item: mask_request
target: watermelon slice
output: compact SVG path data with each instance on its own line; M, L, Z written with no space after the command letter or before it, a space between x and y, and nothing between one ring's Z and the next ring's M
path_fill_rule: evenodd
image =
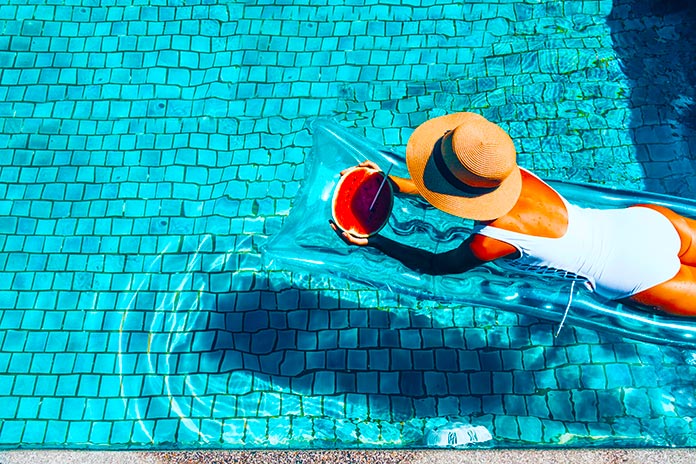
M376 234L386 225L393 206L393 194L391 182L387 180L379 190L386 175L382 172L366 167L354 167L344 174L335 188L332 205L332 212L335 223L343 230L357 237L368 237Z

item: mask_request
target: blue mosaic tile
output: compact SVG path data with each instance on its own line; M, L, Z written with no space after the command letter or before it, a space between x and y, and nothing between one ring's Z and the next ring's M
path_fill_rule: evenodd
M9 444L17 443L21 442L22 436L24 429L25 425L24 421L5 421L3 424L2 429L0 429L0 443Z
M119 421L113 423L112 434L111 442L115 444L124 444L130 442L134 424L132 421Z
M111 433L111 424L103 422L93 422L89 437L89 443L103 443L108 441Z
M42 443L46 432L47 425L45 421L27 421L24 429L24 433L22 437L22 442L33 443Z
M413 303L368 291L288 291L289 279L277 283L280 292L258 293L256 286L264 277L256 237L279 229L297 191L310 138L303 118L334 113L385 145L403 146L414 126L430 115L476 107L509 124L524 151L519 156L546 174L575 165L600 165L608 157L619 169L606 169L607 182L639 185L633 143L650 145L669 136L654 105L633 112L616 90L625 87L623 78L597 66L576 75L580 64L603 59L616 68L615 50L603 45L604 27L560 29L555 17L594 18L600 7L578 3L529 5L505 4L374 6L359 11L337 6L318 9L324 22L271 20L282 35L260 36L258 26L269 17L311 17L306 11L287 16L287 4L231 10L222 6L101 8L43 5L0 5L0 18L7 21L0 51L0 114L6 117L0 132L0 146L13 150L11 170L0 170L0 230L1 264L13 278L0 283L0 299L3 303L0 368L9 373L10 391L35 384L35 395L75 395L90 402L83 419L69 424L56 420L63 401L45 403L37 414L48 422L32 421L32 407L23 408L27 424L0 428L3 443L124 445L201 443L202 438L235 446L262 444L271 438L284 446L291 435L299 447L321 440L349 445L384 443L423 443L419 426L386 423L470 411L496 431L500 443L556 444L565 433L640 437L643 430L671 429L670 443L689 444L689 427L657 419L624 420L610 429L594 422L631 410L635 415L668 414L659 399L661 374L649 369L664 359L663 351L629 343L608 343L591 331L566 331L556 340L549 325L498 316L500 327L488 328L490 312L446 309L425 318L402 317ZM171 374L198 372L187 388L203 384L208 394L260 394L262 405L248 414L302 414L296 395L273 402L267 394L284 383L302 392L351 393L356 418L381 417L382 423L321 419L256 419L246 434L236 406L217 410L209 400L195 407L190 396L178 401L189 424L184 428L155 406L139 421L125 421L119 379L152 372L170 375L171 391L184 395L184 379ZM649 146L644 149L653 177L678 173L674 152ZM128 393L166 394L159 382L125 380ZM207 314L190 325L185 308L194 306L226 316ZM528 36L555 45L531 54ZM184 353L169 353L166 344L171 332ZM390 319L370 310L380 304L390 308ZM216 371L238 373L243 375L214 381ZM437 396L413 403L405 394ZM216 332L216 345L201 332L203 328ZM595 88L600 98L585 98L588 88ZM576 409L565 408L568 389ZM588 117L565 117L580 108ZM550 408L561 420L545 420ZM100 413L119 423L100 423ZM559 139L540 144L548 132ZM683 375L670 366L666 377ZM310 413L323 415L316 401ZM491 415L507 409L511 416Z
M144 443L150 441L153 434L153 432L155 421L147 420L138 420L138 426L134 428L132 434L131 438L134 442L139 443Z

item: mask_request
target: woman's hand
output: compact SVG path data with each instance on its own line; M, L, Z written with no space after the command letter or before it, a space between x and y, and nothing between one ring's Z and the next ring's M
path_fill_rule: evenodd
M419 191L411 179L390 175L388 178L392 185L393 192L410 195L420 195ZM382 173L382 170L374 161L367 160L360 163L357 167L365 167L373 169ZM345 175L352 167L339 172L341 176Z
M339 228L333 220L328 220L331 227L336 233L345 243L349 245L364 246L368 246L368 239L361 237L357 237Z
M377 171L381 171L381 169L375 162L368 160L366 160L357 165L357 167L364 167L373 169ZM340 172L341 176L345 175L349 170L354 168L349 168Z

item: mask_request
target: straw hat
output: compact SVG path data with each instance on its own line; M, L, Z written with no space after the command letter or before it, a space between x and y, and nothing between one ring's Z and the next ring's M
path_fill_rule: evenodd
M428 120L417 128L411 136L407 145L407 165L410 175L420 194L435 207L456 216L477 220L491 220L503 216L511 210L519 197L522 185L520 170L516 163L516 153L514 145L508 134L497 125L474 113L461 112Z

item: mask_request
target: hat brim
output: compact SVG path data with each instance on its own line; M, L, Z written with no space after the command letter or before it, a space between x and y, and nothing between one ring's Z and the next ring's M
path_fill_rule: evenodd
M498 187L491 189L466 189L459 183L455 184L437 164L436 154L440 147L440 140L447 131L452 130L461 124L474 120L480 121L483 117L475 113L463 112L439 117L429 120L417 127L409 139L406 152L407 167L411 178L419 192L427 201L437 208L455 216L476 220L492 220L507 214L516 203L521 193L522 181L520 169L516 166L512 173L505 178Z

